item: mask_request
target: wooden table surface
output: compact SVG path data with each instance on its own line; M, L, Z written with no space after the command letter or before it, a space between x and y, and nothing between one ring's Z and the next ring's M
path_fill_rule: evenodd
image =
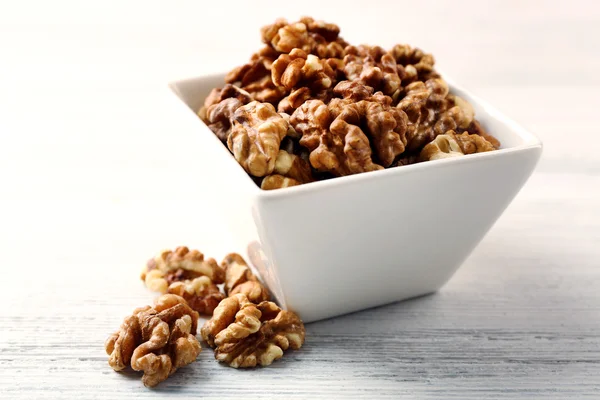
M81 399L160 398L398 398L441 399L600 398L600 158L598 154L600 70L600 7L593 1L546 2L538 1L369 2L361 7L345 2L304 1L292 14L282 2L228 2L220 7L199 2L118 1L88 2L13 2L0 5L0 283L0 399L74 398ZM337 22L348 41L379 43L409 42L435 54L440 67L454 79L539 135L545 143L544 154L532 178L452 280L436 294L307 325L306 346L264 369L238 371L218 364L209 349L154 391L143 387L138 373L114 373L108 366L102 342L134 307L150 303L152 296L137 278L143 261L162 248L186 244L219 259L230 250L227 233L204 200L211 195L202 191L202 176L192 169L194 150L186 147L165 102L164 82L184 77L225 70L244 61L259 44L258 28L278 16L296 17L304 13Z

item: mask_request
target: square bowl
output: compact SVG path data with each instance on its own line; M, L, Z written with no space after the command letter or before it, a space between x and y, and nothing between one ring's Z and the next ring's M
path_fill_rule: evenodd
M189 127L189 145L198 148L198 173L202 175L202 186L217 196L218 208L235 241L232 245L244 251L281 306L295 311L306 323L434 292L446 283L485 235L530 176L541 154L542 144L538 138L481 100L447 80L453 93L469 101L474 107L477 119L502 143L501 150L433 161L343 177L272 191L264 191L257 186L213 133L195 114L213 87L222 86L224 75L211 75L173 82L169 85L182 126Z

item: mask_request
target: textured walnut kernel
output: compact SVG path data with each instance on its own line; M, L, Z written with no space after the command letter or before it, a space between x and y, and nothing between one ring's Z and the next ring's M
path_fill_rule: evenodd
M491 151L495 150L494 146L483 137L476 134L470 134L466 132L459 134L451 130L443 134L438 136L430 143L423 148L420 156L421 160L432 160L457 156Z
M408 117L407 140L407 149L412 151L421 149L426 144L432 141L437 134L446 133L442 128L445 126L441 124L435 129L440 116L448 109L448 101L446 98L449 92L449 88L446 82L441 79L431 79L424 83L419 81L412 83L406 87L406 96L399 102L397 107L405 112ZM444 115L444 123L453 122L452 115Z
M279 112L280 116L288 123L288 129L286 133L286 138L289 139L297 139L301 138L301 135L297 133L293 127L289 123L290 119L290 115L284 112ZM283 146L283 141L282 143L282 147L280 148L284 149Z
M346 106L343 111L334 121L331 125L330 129L332 133L340 132L348 132L352 130L361 130L362 125L370 138L376 154L380 163L386 167L390 166L397 155L401 154L405 148L406 140L405 135L407 127L407 119L405 113L394 107L386 107L380 103L363 100L362 101Z
M289 24L279 28L277 32L270 41L273 48L278 51L284 53L289 53L296 48L304 50L306 52L310 52L312 48L311 41L309 37L307 28L305 24L298 21L297 23Z
M204 105L198 112L198 115L221 140L225 141L231 125L229 119L233 112L242 105L249 103L253 99L248 92L238 87L231 84L227 84L221 89L214 88L205 100Z
M223 100L220 102L209 107L206 112L206 122L208 126L213 132L222 142L226 142L231 130L231 125L230 118L237 109L244 104L236 98L229 98Z
M283 150L280 150L277 157L274 171L275 173L285 177L290 178L301 183L307 183L313 180L311 169L309 163L308 163L297 155L289 153Z
M105 343L105 349L109 357L108 364L116 371L120 371L126 368L130 365L131 357L135 349L141 343L141 331L137 315L142 309L136 309L134 314L125 318L118 331L110 336Z
M216 104L222 100L221 96L222 88L213 88L205 100L203 105L197 115L200 115L203 109L204 110L204 114L208 108L213 105ZM205 119L201 117L203 120Z
M295 111L289 120L296 130L304 135L299 142L311 151L310 163L317 170L330 172L340 176L381 169L384 167L375 163L372 158L370 138L372 139L377 158L384 166L390 166L396 156L403 152L406 141L405 135L407 126L407 119L403 112L395 108L383 105L379 102L363 100L355 103L338 99L330 103L329 107L317 100L308 101Z
M434 134L442 134L450 130L463 130L468 128L472 123L474 116L474 111L471 105L460 97L450 94L445 97L447 110L441 113L438 117L438 119L434 127Z
M295 49L289 54L282 54L273 64L271 71L272 79L276 86L282 86L289 90L290 90L297 86L301 78L302 73L301 71L307 57L307 53L299 49Z
M204 103L204 107L208 109L210 107L226 99L233 98L239 100L242 104L246 104L253 100L250 94L246 91L234 85L228 83L221 89L213 89L209 95L206 99Z
M210 346L215 348L215 358L235 368L254 367L258 365L267 366L283 356L283 352L289 348L298 349L302 346L305 336L305 329L303 324L296 314L279 308L274 303L266 301L262 302L257 305L249 301L245 295L237 294L222 301L216 309L211 319L206 322L201 331L202 337Z
M379 87L382 93L390 96L394 99L398 98L401 87L401 79L398 74L397 65L394 58L389 54L387 53L381 57L379 68L382 70L383 76L383 81L378 84L380 85L375 87L376 91Z
M245 337L252 333L257 332L260 327L260 315L255 304L249 301L244 294L239 294L234 296L228 297L222 301L215 310L211 319L207 320L201 329L201 335L204 341L211 347L216 347L217 336L220 335L218 341L223 343L224 337Z
M147 288L153 291L162 293L166 293L169 285L164 272L157 269L148 270L148 267L145 267L141 274L141 278L144 282Z
M455 138L464 154L470 154L491 151L495 150L494 145L488 141L485 137L475 134L470 134L467 132L460 134L455 134Z
M310 150L310 163L313 168L324 170L340 169L340 164L338 156L343 157L343 143L338 143L335 149L338 154L332 153L328 148L331 144L331 136L329 133L329 126L333 119L332 115L326 104L319 100L308 100L292 114L290 118L290 123L297 132L301 134L300 144Z
M245 89L252 93L253 98L257 101L262 102L269 103L274 105L278 103L285 95L285 91L281 88L276 87L273 83L270 76L265 76L260 79L246 86L245 85Z
M399 74L405 85L415 81L426 81L426 80L439 77L439 75L435 72L434 67L435 62L434 58L431 54L425 53L421 50L405 44L397 44L391 49L390 53L394 58L398 66Z
M291 178L289 178L282 175L276 174L272 174L274 175L269 175L264 178L261 183L260 187L264 190L272 190L301 185L303 183Z
M288 96L284 98L278 103L277 108L278 113L283 114L289 115L298 107L294 107L294 104L290 101L289 96ZM307 96L307 100L310 96L310 91L308 90L306 92ZM306 101L305 99L302 103ZM301 103L297 105L299 106Z
M305 16L298 21L304 24L309 32L317 34L321 36L325 41L331 42L337 39L340 32L340 28L335 24L329 23L319 20L315 20L311 17Z
M237 109L232 117L233 125L227 141L228 147L236 159L249 174L259 177L271 174L274 168L281 141L286 135L288 130L288 123L275 110L271 104L254 101Z
M452 104L460 110L461 116L456 120L458 128L465 129L469 127L473 121L475 112L471 104L465 100L458 96L452 94L448 94L447 98L450 102Z
M308 53L314 54L321 58L339 58L343 57L344 49L347 45L345 41L339 37L339 28L336 24L327 23L323 21L317 21L309 17L303 17L297 22L289 24L285 19L277 19L274 24L268 25L261 29L262 40L276 51L280 53L289 53L294 49L300 49Z
M390 96L396 100L400 94L401 88L401 79L398 73L398 69L394 57L388 53L382 53L383 49L378 47L368 48L360 45L358 49L350 47L346 49L347 54L344 58L344 71L348 80L355 81L372 88L376 91L380 91L384 94Z
M134 310L133 314L125 319L119 330L109 337L105 343L105 349L109 357L109 365L116 371L120 371L130 365L133 370L144 372L142 380L145 386L154 387L166 379L178 369L193 362L201 351L201 346L195 336L197 328L198 313L191 309L183 298L170 294L159 297L152 308L148 306Z
M358 81L353 81L345 80L338 83L333 90L336 95L343 97L341 98L348 99L354 101L358 101L367 99L371 97L373 93L373 88L362 83Z
M282 86L289 91L299 87L306 87L310 88L312 92L317 93L331 87L334 77L334 73L330 65L316 56L305 52L299 49L294 49L288 54L281 54L272 66L272 79L276 86Z
M339 82L340 81L345 80L344 67L345 66L343 60L338 58L327 58L325 61L330 67L334 72L335 76L335 80Z
M267 47L252 56L250 62L234 69L227 74L225 78L226 83L235 84L243 89L251 96L252 100L256 100L262 102L268 102L272 104L277 104L285 95L285 91L281 88L276 87L271 80L271 69L273 61L276 59L279 53L268 47Z
M331 68L330 64L314 55L305 52L299 49L294 49L288 54L283 54L272 64L272 81L278 87L282 87L290 94L278 104L278 112L292 112L304 102L310 98L317 98L324 99L330 97L329 92L334 83L336 76L335 71Z
M283 113L292 113L306 101L311 99L312 95L310 89L306 87L301 87L291 92L290 95L281 100L278 105L278 112Z
M279 53L268 46L267 46L252 55L249 62L241 66L236 67L227 74L225 78L225 83L237 83L242 87L261 79L263 77L270 74L270 69L274 60L278 57Z
M348 55L352 55L356 56L360 58L365 58L369 57L378 62L386 52L382 47L378 46L371 46L362 44L362 45L354 46L350 45L345 48L344 52L344 56Z
M263 26L260 30L261 32L262 41L266 44L270 46L272 41L277 34L278 34L279 29L289 24L286 20L282 18L278 18L273 24Z
M203 276L189 280L173 282L168 288L168 293L174 294L182 297L186 300L190 307L199 313L205 315L211 315L218 304L225 296L213 282L207 276Z
M222 268L226 271L225 285L224 286L225 293L229 296L239 293L245 294L251 302L256 303L268 300L270 296L268 290L264 286L252 272L250 268L242 257L236 253L229 253L224 259L221 264Z
M172 282L196 278L202 276L206 276L215 283L222 283L225 277L225 273L212 258L205 259L203 254L197 250L190 250L184 246L179 246L173 251L167 249L154 258L149 260L141 275L141 278L149 289L157 292L166 293L169 286Z
M313 48L312 53L316 55L322 59L339 59L343 57L345 47L346 43L342 38L338 38L333 41L328 41L321 36L317 34L310 34L311 38L313 42Z
M480 122L474 119L470 125L467 129L468 134L475 134L481 136L487 140L487 141L493 145L494 149L499 149L501 145L497 138L488 133L483 127Z
M338 176L342 176L351 174L376 170L384 168L372 162L370 144L367 136L359 129L347 129L347 123L342 119L334 127L332 123L337 112L342 113L343 107L331 107L331 109L320 100L309 100L294 112L290 119L290 123L294 126L295 130L303 135L299 143L310 151L310 163L312 167L321 172L330 172ZM342 102L331 102L336 105Z
M429 143L421 150L420 157L421 161L428 161L441 159L454 157L463 156L464 154L458 142L457 141L453 131L450 131L446 134L438 135L434 140Z

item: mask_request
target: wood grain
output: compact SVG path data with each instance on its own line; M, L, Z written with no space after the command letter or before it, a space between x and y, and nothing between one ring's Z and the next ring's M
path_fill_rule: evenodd
M137 276L143 261L159 249L185 243L218 258L229 252L228 233L211 210L210 193L201 193L201 176L191 168L194 152L179 141L163 96L161 81L223 69L240 61L240 53L257 45L257 37L229 30L217 36L224 17L232 18L229 26L249 26L254 35L259 25L284 13L274 2L260 9L240 3L234 16L228 16L229 8L205 10L197 1L173 6L151 1L87 3L65 1L37 4L39 13L30 17L26 4L0 11L0 72L0 202L0 242L3 291L0 295L0 399L68 398L87 399L154 398L312 398L445 399L600 398L600 158L596 149L600 54L600 7L594 2L482 2L462 1L446 2L379 2L360 13L336 2L318 2L319 16L339 22L350 41L376 41L385 26L388 34L432 51L447 74L540 135L546 148L536 173L460 270L439 293L308 325L306 345L267 368L240 372L218 364L206 347L196 363L184 368L154 391L143 388L138 373L114 373L108 366L102 343L132 309L152 301ZM318 4L307 2L305 15Z

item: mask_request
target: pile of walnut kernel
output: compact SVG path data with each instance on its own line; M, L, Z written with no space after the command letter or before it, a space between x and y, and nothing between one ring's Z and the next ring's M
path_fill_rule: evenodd
M500 147L498 140L486 132L474 116L474 110L468 102L450 93L448 85L435 70L433 56L415 48L400 44L387 51L378 46L350 45L339 36L340 29L337 25L304 17L293 24L281 19L261 29L262 40L266 45L251 57L250 61L227 73L224 87L213 89L198 112L199 116L229 149L239 163L263 189L275 189L303 184L314 181L438 159L494 150Z
M228 254L220 265L212 258L206 259L201 252L182 246L172 251L167 249L148 261L140 277L149 289L163 294L155 300L155 305L135 309L123 322L119 329L106 340L105 349L109 357L109 365L117 372L131 366L133 370L145 372L142 379L145 386L154 387L166 379L178 369L195 361L201 350L200 342L196 338L199 314L210 316L200 331L201 337L209 346L215 349L215 359L235 368L266 366L283 356L283 352L288 349L299 349L304 342L305 330L303 323L295 313L280 308L269 300L270 295L267 289L252 272L245 260L237 253ZM216 284L223 284L223 291Z

